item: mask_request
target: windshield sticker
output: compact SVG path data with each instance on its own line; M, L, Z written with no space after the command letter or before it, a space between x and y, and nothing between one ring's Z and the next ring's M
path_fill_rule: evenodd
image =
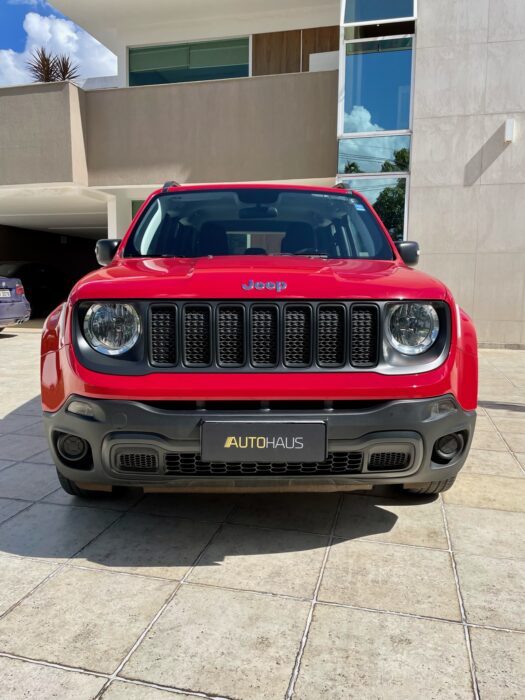
M360 203L356 203L355 205L355 209L358 211L366 211L366 209L364 205Z

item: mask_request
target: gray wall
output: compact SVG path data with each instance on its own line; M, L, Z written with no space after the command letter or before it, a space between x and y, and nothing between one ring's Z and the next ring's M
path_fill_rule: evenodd
M334 177L337 153L336 137L337 71L328 72L282 75L209 82L93 91L84 93L87 130L87 160L90 185L130 185L162 182L169 178L184 182L200 182L292 179Z
M83 138L79 107L79 91L73 84L63 83L42 84L3 88L0 93L0 185L11 185L33 183L75 182L80 185L88 183L83 152Z
M447 283L463 307L475 318L480 342L511 345L525 343L525 0L419 0L416 48L413 135L409 216L409 236L421 242L423 268ZM502 127L507 117L515 117L517 133L513 143L505 146Z

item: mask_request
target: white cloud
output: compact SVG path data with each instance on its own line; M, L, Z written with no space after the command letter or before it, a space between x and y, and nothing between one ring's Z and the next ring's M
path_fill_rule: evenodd
M384 129L380 125L372 123L371 114L364 106L359 105L355 105L352 109L351 113L345 112L344 119L344 129L345 133L361 133L375 131L381 131Z
M80 79L92 77L115 75L117 71L117 60L115 55L90 35L71 21L53 16L43 16L35 12L29 12L25 17L23 25L27 35L25 48L23 52L16 52L10 49L0 51L0 85L12 85L32 82L32 78L27 68L27 62L34 50L42 46L56 54L67 54L79 67Z

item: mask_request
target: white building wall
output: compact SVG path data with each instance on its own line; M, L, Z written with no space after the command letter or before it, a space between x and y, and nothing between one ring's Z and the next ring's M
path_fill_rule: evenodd
M413 136L409 209L409 237L421 242L422 258L421 267L447 283L463 307L475 318L480 342L511 345L525 343L525 1L518 0L418 0L415 74ZM504 143L505 120L515 118L515 134L513 143Z

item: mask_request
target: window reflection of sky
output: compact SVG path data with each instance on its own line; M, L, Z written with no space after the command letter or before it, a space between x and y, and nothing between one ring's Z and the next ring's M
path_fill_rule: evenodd
M352 168L349 172L361 172L366 173L381 172L385 162L392 167L395 163L394 153L404 148L410 148L410 136L386 136L384 137L373 137L339 140L339 155L338 172L344 175L346 166Z
M358 178L347 180L345 178L345 183L349 189L359 191L373 206L383 190L389 187L391 188L396 187L399 178L379 178Z
M412 50L406 49L393 51L362 53L356 53L346 56L344 115L344 133L408 129L410 116L410 95Z
M345 19L345 23L356 22L364 22L374 20L411 17L413 14L413 0L346 0Z

